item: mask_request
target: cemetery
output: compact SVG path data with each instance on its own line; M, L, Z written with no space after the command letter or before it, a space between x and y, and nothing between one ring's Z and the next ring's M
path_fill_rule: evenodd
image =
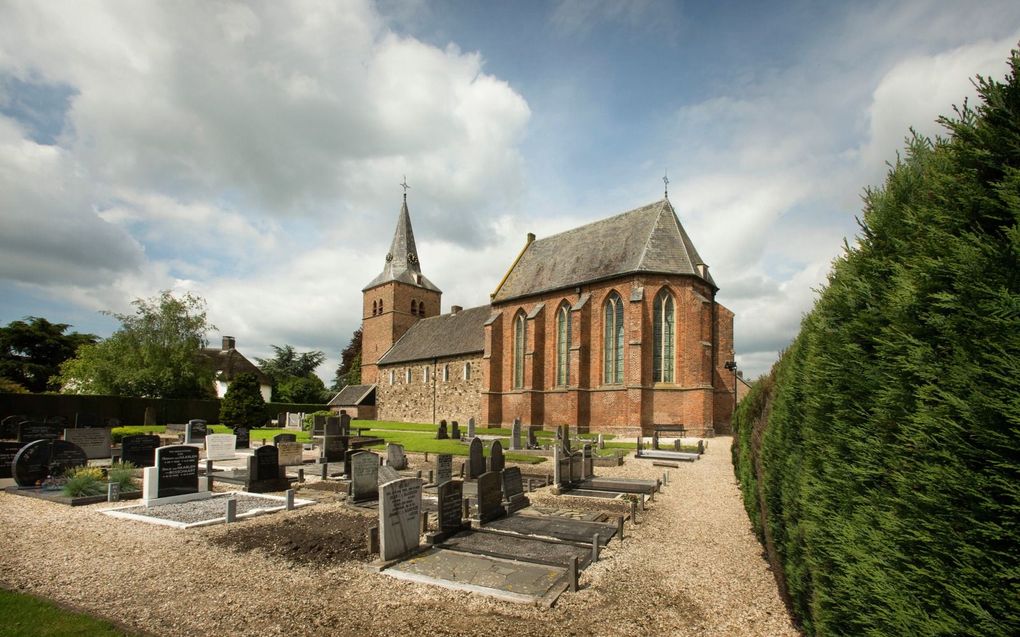
M445 423L434 426L365 422L353 427L348 417L310 417L300 430L285 416L283 428L234 430L198 421L141 431L134 428L16 426L2 448L12 483L0 497L0 510L14 522L16 546L27 544L38 526L53 516L169 564L220 565L211 573L187 572L178 584L184 588L211 585L231 596L243 594L229 575L238 561L258 564L259 579L312 591L342 580L344 604L288 606L288 612L258 619L299 634L305 621L334 621L351 629L378 630L421 619L435 634L469 634L483 626L468 616L449 623L440 609L452 601L483 614L490 608L539 627L549 613L563 626L587 626L576 611L620 596L622 587L649 590L611 614L595 614L603 626L639 621L651 627L671 614L648 606L658 593L639 569L655 572L667 565L656 556L671 555L685 570L703 561L691 549L718 553L717 538L691 537L692 529L674 528L680 518L688 526L702 515L686 484L701 467L728 468L726 456L679 466L669 474L633 456L637 446L595 434L580 436L566 427L544 430L516 423L507 429ZM108 489L86 501L40 500L38 494L70 467L109 472L115 462L130 462L133 490ZM237 629L213 610L181 619L181 629L155 631L157 635ZM674 583L700 604L713 604L693 576ZM111 546L88 541L89 552L123 570ZM382 603L388 612L367 618L345 610L351 605ZM71 547L58 544L38 560L49 571ZM706 453L703 441L683 440L685 454ZM146 630L154 627L138 615L116 619ZM750 552L755 542L749 534L737 540ZM34 576L25 576L21 585L43 586ZM96 572L100 588L116 585ZM2 565L21 559L7 552Z

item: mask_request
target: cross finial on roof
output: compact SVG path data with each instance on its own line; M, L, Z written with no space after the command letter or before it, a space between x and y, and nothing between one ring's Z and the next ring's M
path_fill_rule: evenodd
M406 203L406 201L407 189L411 187L406 183L406 175L403 176L403 181L399 184L404 190L404 199Z
M665 189L664 195L667 200L668 198L668 186L669 182L668 177L666 171L664 171L664 175L662 179L664 183Z

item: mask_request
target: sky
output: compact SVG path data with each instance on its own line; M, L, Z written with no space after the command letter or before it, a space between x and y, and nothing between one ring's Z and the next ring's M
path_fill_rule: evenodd
M1005 76L1009 51L1020 43L1020 2L696 2L581 0L499 2L387 0L45 2L5 0L0 10L0 325L32 315L107 337L119 324L101 311L131 313L131 301L167 290L192 292L207 300L211 344L230 334L247 357L270 357L272 344L326 352L319 374L330 384L342 350L361 321L361 289L382 269L399 211L404 176L422 271L443 290L443 307L484 305L530 233L542 237L660 200L668 173L670 200L720 288L716 299L734 311L736 359L748 379L765 372L796 335L845 240L853 245L865 188L879 186L912 129L929 137L943 133L935 119L975 96L974 75Z

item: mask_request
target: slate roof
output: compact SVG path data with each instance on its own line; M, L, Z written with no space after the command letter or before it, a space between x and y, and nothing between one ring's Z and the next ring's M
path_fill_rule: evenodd
M484 351L484 325L492 313L492 308L487 305L459 311L455 314L445 314L421 320L415 323L378 361L378 365L384 365L452 356L480 352Z
M201 356L211 361L216 371L218 379L229 383L241 373L254 373L261 385L272 385L272 380L253 363L235 349L204 348L199 351Z
M363 404L375 404L374 397L370 395L375 391L376 385L372 384L368 385L350 385L346 386L329 401L328 406L357 406ZM365 402L371 396L371 401Z
M391 247L386 256L386 261L382 272L373 279L362 291L366 291L377 286L393 281L398 281L411 285L438 292L439 288L425 277L421 272L414 236L407 205L405 193Z
M555 235L529 243L492 297L495 303L607 279L626 274L646 272L697 276L717 288L709 272L702 278L696 266L704 263L681 224L669 200L664 199L654 203Z

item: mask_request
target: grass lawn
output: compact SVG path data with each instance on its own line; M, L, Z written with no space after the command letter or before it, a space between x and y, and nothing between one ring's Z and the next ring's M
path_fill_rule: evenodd
M0 617L2 617L2 634L8 637L69 637L78 636L98 637L131 636L125 632L108 623L83 614L67 611L52 603L32 596L0 589Z
M403 445L406 452L413 452L448 453L454 455L467 456L469 452L469 446L458 441L450 439L436 440L433 434L427 434L412 432L378 430L366 431L367 435L382 438L386 441ZM545 461L546 458L508 452L504 452L505 458L510 461L529 464L537 464ZM505 450L509 445L508 440L503 439L501 443ZM484 444L485 455L488 455L489 444ZM385 445L375 445L382 449Z

